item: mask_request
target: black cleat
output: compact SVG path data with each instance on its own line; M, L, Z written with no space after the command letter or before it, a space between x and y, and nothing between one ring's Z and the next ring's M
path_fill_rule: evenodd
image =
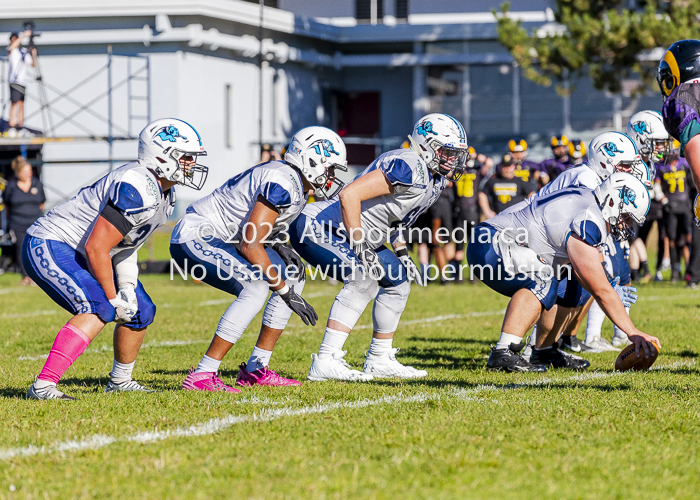
M560 344L554 344L552 348L542 350L534 349L530 358L530 362L556 368L562 368L576 370L585 370L590 366L590 362L582 358L565 352L560 348Z
M578 353L582 351L582 343L578 340L576 336L562 336L562 347L570 351Z
M541 364L533 364L525 360L516 351L522 350L520 345L511 344L509 348L503 349L497 349L491 345L492 350L487 362L487 368L490 370L499 370L507 372L544 372L548 369Z

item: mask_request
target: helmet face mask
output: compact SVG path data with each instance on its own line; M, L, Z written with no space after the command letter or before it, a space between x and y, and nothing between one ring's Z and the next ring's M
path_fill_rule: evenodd
M202 188L208 176L208 167L197 164L197 158L207 154L203 147L198 132L189 124L181 120L168 118L156 120L145 127L139 135L139 163L155 172L158 177L198 190Z

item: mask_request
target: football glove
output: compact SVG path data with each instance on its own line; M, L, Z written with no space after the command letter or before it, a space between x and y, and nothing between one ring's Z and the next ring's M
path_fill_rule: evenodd
M402 264L406 271L408 278L413 281L419 286L424 286L428 284L424 281L420 271L411 258L408 253L407 247L405 246L396 250L395 252L401 264Z
M286 245L280 241L276 241L272 243L271 248L277 252L281 259L282 259L286 266L293 267L297 270L295 274L290 275L291 278L295 279L300 283L304 281L306 277L306 270L303 262L301 258L290 246Z
M315 325L318 319L317 314L311 305L306 302L301 296L295 293L294 289L286 285L284 287L276 292L293 312L299 316L306 325L316 326Z
M381 280L384 276L385 272L378 255L375 251L371 249L364 243L353 245L353 250L370 278L377 281Z
M632 286L623 286L619 285L620 278L618 276L610 283L614 290L620 298L622 303L627 309L637 302L638 298L637 294L634 292L637 292L637 288Z
M138 304L134 288L130 286L126 286L119 289L115 298L109 301L115 310L115 323L126 323L131 321L138 311Z

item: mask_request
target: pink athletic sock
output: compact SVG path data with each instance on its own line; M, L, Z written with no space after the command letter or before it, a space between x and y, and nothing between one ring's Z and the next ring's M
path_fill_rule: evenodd
M83 353L90 343L90 339L80 329L69 323L67 323L59 332L55 340L46 362L37 379L57 383L61 377L77 358Z

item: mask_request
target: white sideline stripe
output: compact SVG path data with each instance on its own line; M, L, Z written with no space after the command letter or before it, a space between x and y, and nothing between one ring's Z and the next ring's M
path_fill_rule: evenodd
M230 298L217 299L205 301L189 305L189 306L202 307L217 305L228 304L232 303L235 299L235 297L228 297ZM302 294L304 298L314 298L332 295L336 293L335 291L328 291L326 292L319 292L307 294ZM164 303L157 307L166 308L175 307L179 306L176 304Z
M496 311L472 312L472 313L449 315L444 315L414 320L401 321L400 325L410 325L431 323L445 320L466 318L505 314L505 309ZM353 330L364 329L369 329L373 328L373 325L356 325Z
M148 342L142 345L140 349L147 348L153 348L166 347L190 345L195 344L210 343L210 340L174 340L170 341L156 341ZM18 361L34 361L48 358L48 354L41 354L43 355L31 356L22 356L18 357ZM90 348L85 351L90 353L109 352L113 350L112 346L103 345L98 348Z
M56 310L41 310L25 313L7 313L0 315L0 319L14 319L40 316L57 314L62 311Z
M0 450L0 460L59 452L69 452L85 450L95 450L119 442L134 442L147 444L172 438L208 435L223 431L234 425L249 422L267 422L281 418L312 414L318 414L341 409L357 409L381 405L395 405L409 403L419 403L431 400L439 399L443 396L456 398L468 402L485 402L473 395L483 391L508 390L545 385L554 382L581 381L626 375L618 372L592 372L561 378L549 378L507 386L481 385L471 389L452 388L447 392L431 394L420 393L410 396L405 396L400 393L394 396L387 396L371 400L366 399L350 402L339 402L315 405L294 409L288 407L276 409L263 408L260 413L247 416L230 415L189 426L161 431L150 431L119 437L97 434L82 440L65 441L46 446L30 446L18 448L9 448ZM659 370L670 368L695 365L695 360L678 362L655 368Z
M13 293L20 293L25 291L29 289L27 288L7 288L5 289L0 289L0 295L8 294Z

